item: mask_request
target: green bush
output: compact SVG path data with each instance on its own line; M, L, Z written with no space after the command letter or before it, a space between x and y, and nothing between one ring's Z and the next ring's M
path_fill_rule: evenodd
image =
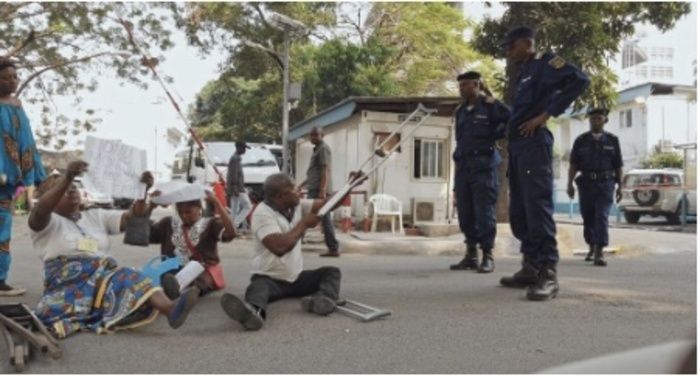
M645 168L683 168L683 158L680 154L674 153L669 153L655 152L642 162L642 166Z

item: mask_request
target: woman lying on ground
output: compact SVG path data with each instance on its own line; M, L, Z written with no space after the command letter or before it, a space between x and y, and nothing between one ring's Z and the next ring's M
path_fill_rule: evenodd
M149 209L143 200L136 201L130 211L94 209L80 212L81 196L72 180L87 170L87 163L75 160L69 164L65 176L55 175L45 181L38 189L39 200L30 214L29 223L34 248L42 252L44 264L44 291L35 311L37 315L58 338L64 338L83 329L99 333L109 333L122 329L140 326L151 322L159 312L167 316L170 326L175 329L183 324L197 297L197 291L187 291L176 301L169 300L160 287L155 286L152 280L134 269L117 266L115 259L111 257L109 236L122 232L128 219L133 215L143 215ZM141 181L152 186L153 176L145 172Z
M175 202L177 216L168 216L163 218L151 227L150 238L151 243L161 244L161 255L168 257L178 257L182 267L190 261L196 261L202 264L204 271L194 280L192 288L199 290L200 295L204 295L210 292L223 289L225 285L224 277L218 253L218 242L229 243L236 237L236 232L230 215L211 191L204 191L203 187L195 185L183 184L180 190L180 199ZM179 295L180 286L174 278L167 279L163 278L162 283L166 295L172 299ZM201 195L205 195L207 202L214 207L216 216L208 218L203 217ZM155 197L161 192L154 192Z

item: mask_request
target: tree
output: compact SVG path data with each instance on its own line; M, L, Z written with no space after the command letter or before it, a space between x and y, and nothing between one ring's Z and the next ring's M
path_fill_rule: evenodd
M503 51L500 45L508 30L515 26L528 25L537 28L537 45L541 48L548 48L567 60L581 67L589 76L591 83L588 89L574 104L574 109L578 110L587 105L614 108L617 100L616 84L617 78L613 71L609 68L608 63L618 52L623 39L634 34L636 24L643 22L651 23L663 31L672 28L680 17L690 12L690 3L677 2L656 3L646 2L505 2L506 10L501 19L488 19L478 26L474 46L477 50L495 57L503 57ZM515 82L517 78L518 67L513 64L508 64L503 82L503 90L506 103L511 103L515 94ZM499 222L508 221L508 205L507 184L501 184L499 195L497 214ZM502 182L506 181L506 163L499 168L499 177ZM507 148L503 148L503 157L507 160Z
M614 107L617 99L615 86L618 79L607 64L618 52L623 39L634 34L636 23L648 22L663 31L671 29L679 19L691 11L690 3L678 2L655 3L651 2L557 2L542 3L526 2L505 2L506 10L501 20L487 19L478 27L474 44L477 50L495 57L503 56L503 52L500 44L510 28L521 25L529 25L537 29L537 43L540 48L548 48L569 61L581 67L591 78L591 85L585 94L576 101L574 108L579 109L586 105Z
M683 168L683 158L681 154L670 152L664 152L656 151L648 156L645 160L641 162L642 167L647 168L676 168L680 169Z
M161 51L171 47L170 32L164 26L165 14L157 12L155 5L134 3L129 4L104 2L90 3L62 2L3 2L0 6L0 38L5 44L0 47L0 58L6 58L17 62L22 81L16 95L26 103L42 103L41 122L35 129L39 144L60 149L65 145L68 134L77 135L84 131L92 131L99 119L94 109L84 109L84 117L71 119L60 112L53 100L55 96L71 96L75 98L74 107L80 108L83 93L96 90L98 84L97 80L88 78L88 72L112 72L127 82L147 86L143 79L148 73L147 68L142 66L122 27L116 20L119 14L132 23L142 41L147 42L147 47L157 46Z
M455 7L442 3L401 3L343 4L344 8L333 5L303 6L284 3L262 4L239 4L198 5L186 11L181 24L186 26L192 42L207 50L212 40L225 40L231 53L230 62L217 81L230 88L220 95L235 95L242 99L230 100L226 106L236 103L240 111L247 112L247 108L256 108L249 118L234 117L235 108L225 109L221 97L209 103L204 92L200 93L202 103L193 109L193 125L221 130L217 132L203 129L203 133L213 137L226 133L223 129L232 130L224 137L246 137L244 121L259 131L250 136L279 134L281 113L280 108L282 84L275 59L264 52L238 43L240 39L248 39L275 50L282 40L278 32L264 25L265 13L269 10L279 11L306 23L312 29L308 35L294 41L291 56L291 76L293 82L302 82L302 98L289 116L292 124L317 113L350 96L399 96L456 95L458 91L453 79L466 68L479 69L490 79L496 67L492 59L474 51L464 39L463 34L471 25ZM243 86L249 79L258 82L258 86ZM257 126L269 126L271 131L261 132ZM197 121L201 119L213 119L216 123ZM245 100L257 100L247 106ZM233 76L244 80L230 81ZM260 102L270 107L259 107ZM241 90L250 90L244 96Z

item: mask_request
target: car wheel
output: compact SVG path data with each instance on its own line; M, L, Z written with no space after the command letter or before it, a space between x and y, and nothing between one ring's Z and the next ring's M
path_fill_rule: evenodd
M625 219L627 223L634 224L638 223L638 222L640 218L640 214L638 213L625 211L624 214Z
M633 196L636 203L641 206L651 206L657 202L660 196L659 190L636 190L633 192Z

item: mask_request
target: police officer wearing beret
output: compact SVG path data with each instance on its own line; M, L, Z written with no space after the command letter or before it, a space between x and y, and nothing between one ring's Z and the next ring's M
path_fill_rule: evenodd
M511 228L515 237L521 241L521 252L523 256L522 268L512 276L501 278L501 285L508 287L527 287L527 299L538 301L552 299L559 291L556 268L559 258L556 239L556 227L553 218L553 189L552 156L553 135L546 127L546 122L552 117L556 117L564 112L574 100L584 92L591 81L582 71L555 54L548 52L535 53L535 31L527 27L519 27L510 31L504 44L507 58L520 67L517 83L517 91L512 104L512 112L508 125L509 151L508 171L510 194L509 212Z
M480 93L484 89L479 72L470 71L457 76L462 101L455 113L456 133L456 149L453 156L456 165L454 194L456 199L460 228L464 235L467 248L466 256L458 263L450 266L450 270L476 270L480 273L491 273L494 269L493 250L496 232L496 204L498 193L498 178L497 167L501 162L501 157L495 146L497 140L505 137L505 129L510 113L509 108L492 97ZM477 245L480 245L483 253L482 262L478 267Z
M579 202L584 224L584 238L589 247L589 251L585 261L594 261L595 266L606 266L607 264L603 257L603 248L608 245L608 219L614 192L617 203L622 199L621 186L622 169L623 163L618 137L602 129L607 122L608 109L595 108L588 111L590 130L576 138L571 153L567 192L569 196L573 199L575 192L574 177L579 191Z

